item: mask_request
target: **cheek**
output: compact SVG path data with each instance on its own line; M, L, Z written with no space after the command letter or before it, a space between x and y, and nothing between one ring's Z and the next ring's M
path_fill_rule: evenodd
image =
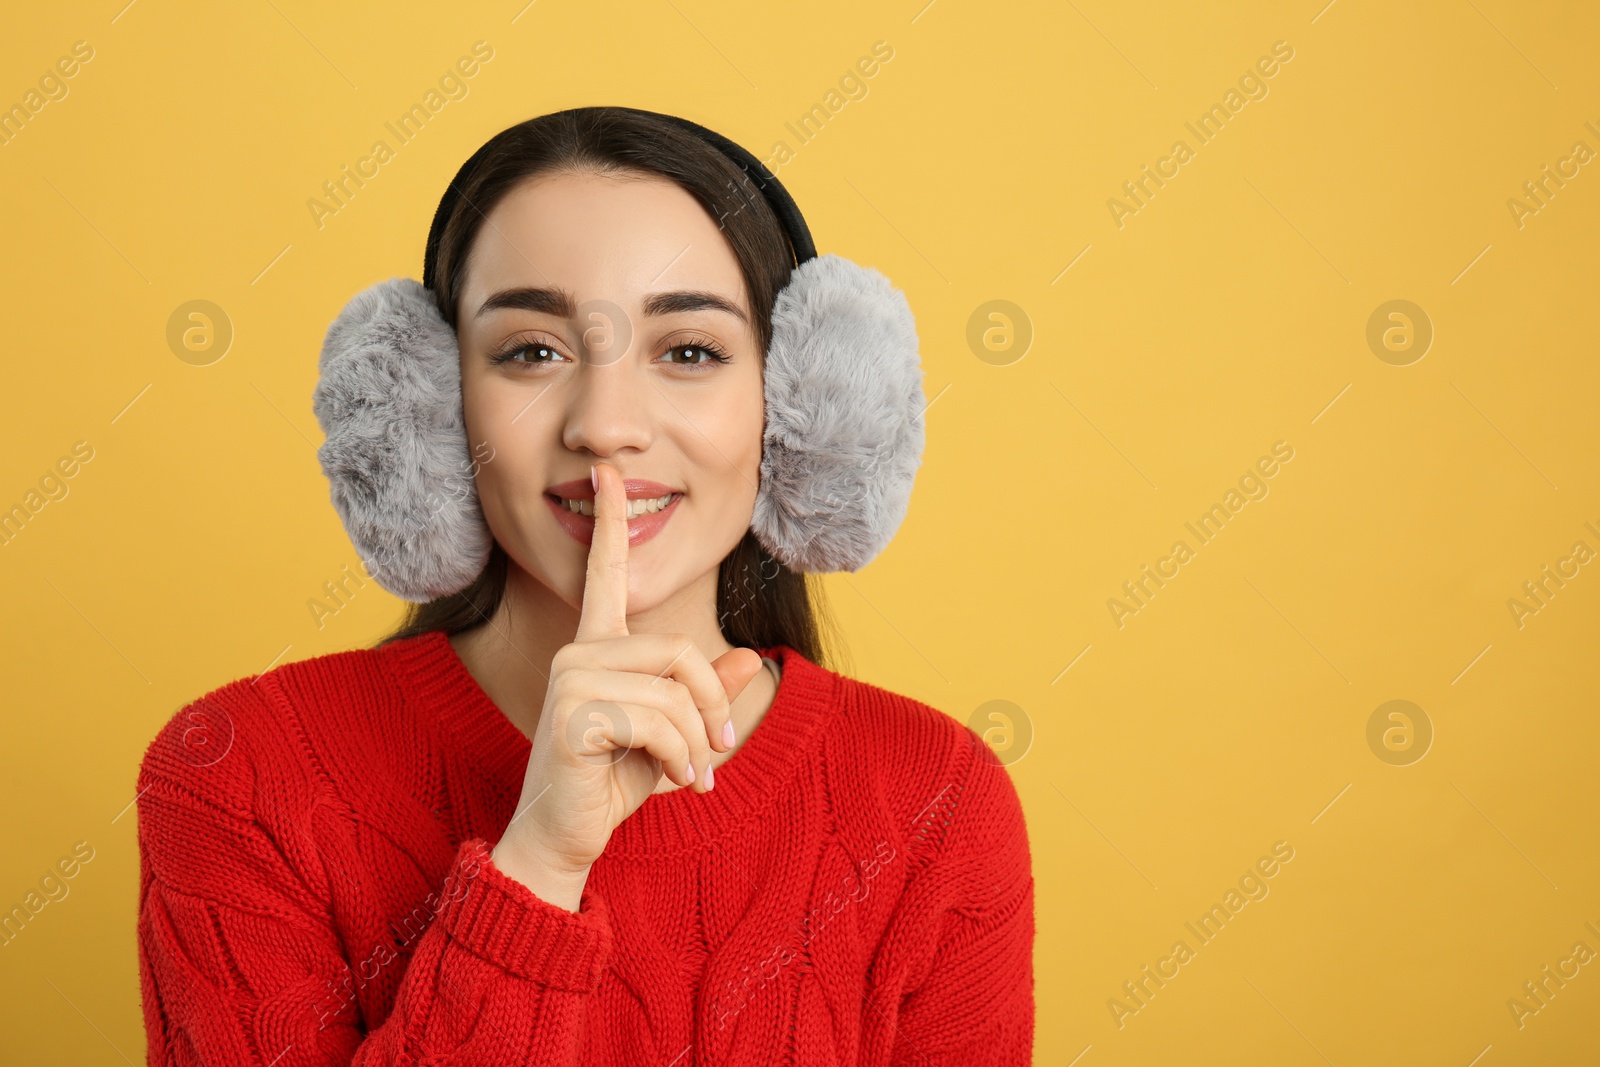
M721 399L716 411L700 422L706 436L696 457L702 471L713 474L726 485L724 491L729 499L755 498L762 455L762 437L764 429L764 406L759 377L754 383L744 382Z
M519 413L538 392L514 388L511 383L491 375L468 375L462 382L463 412L469 432L475 440L487 440L493 443L513 440L527 434L529 421L538 405Z
M763 451L764 413L760 405L759 394L752 405L752 414L743 421L738 440L743 469L754 479L759 470Z
M467 380L463 382L462 404L471 455L478 457L475 479L480 502L488 521L497 534L509 534L526 520L507 521L509 516L526 514L543 505L542 494L527 487L542 487L542 471L537 468L538 458L548 452L548 447L538 447L540 435L552 432L544 423L551 413L539 404L528 405L533 395L526 390L499 388L493 380Z

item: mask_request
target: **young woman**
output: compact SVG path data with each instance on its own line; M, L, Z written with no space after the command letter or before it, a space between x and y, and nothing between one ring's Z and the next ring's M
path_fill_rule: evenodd
M218 688L178 712L147 750L138 780L141 883L137 932L150 1065L254 1065L1029 1064L1033 1041L1033 883L1024 816L1009 777L974 733L943 712L829 669L807 574L774 557L811 561L886 478L868 469L817 524L779 535L765 507L799 475L775 466L774 304L803 270L795 229L744 165L678 120L625 108L583 108L532 119L491 139L451 185L429 242L426 288L443 325L403 317L362 335L401 354L363 350L359 390L318 392L318 415L332 432L323 457L348 527L379 580L414 601L405 624L377 646L293 662ZM382 495L437 459L429 433L455 418L464 434L470 498L431 500L428 523L391 523L387 542L356 517L389 522ZM453 336L460 396L404 386L417 410L368 409L416 368L404 355L432 328ZM365 425L364 472L341 467L347 427ZM336 323L324 353L358 348ZM805 390L807 365L782 371Z

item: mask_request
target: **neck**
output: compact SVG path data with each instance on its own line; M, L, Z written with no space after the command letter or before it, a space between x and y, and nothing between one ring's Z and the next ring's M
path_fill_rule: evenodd
M574 641L581 612L513 562L508 561L506 588L497 608L486 623L450 637L451 644L476 682L519 730L532 739L544 703L553 657L561 647ZM722 634L716 618L717 570L713 569L676 591L659 605L626 617L629 633L681 633L687 635L709 662L734 648ZM771 703L776 687L768 671L761 671L733 703L733 722L740 742Z

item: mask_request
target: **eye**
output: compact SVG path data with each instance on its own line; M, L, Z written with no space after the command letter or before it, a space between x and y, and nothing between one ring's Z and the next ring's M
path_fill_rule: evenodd
M708 338L693 338L668 347L664 355L668 364L701 373L714 365L730 363L731 359L719 345ZM553 344L535 339L518 338L511 341L499 352L489 357L490 365L510 364L533 367L568 360Z
M514 340L497 354L490 356L490 364L496 366L507 363L528 366L535 366L554 362L557 358L566 359L554 346L542 341L518 338Z
M672 365L700 373L718 364L725 364L731 361L725 350L708 338L692 338L668 347L665 356L671 357L676 353L686 353L688 358L683 360L671 358L666 361Z

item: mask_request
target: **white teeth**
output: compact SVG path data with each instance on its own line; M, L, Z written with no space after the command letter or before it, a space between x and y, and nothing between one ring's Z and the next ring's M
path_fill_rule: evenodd
M632 519L642 514L658 512L668 506L677 494L668 494L659 498L647 499L631 499L627 501L627 519ZM594 502L590 499L568 499L563 502L572 512L594 517Z

